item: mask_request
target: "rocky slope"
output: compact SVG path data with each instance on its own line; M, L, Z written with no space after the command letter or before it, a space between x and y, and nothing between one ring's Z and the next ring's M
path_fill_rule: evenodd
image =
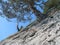
M15 34L0 42L0 45L60 45L60 11L55 11L57 12L53 12L55 13L50 15L53 15L45 19L40 23L34 26L27 30L20 32L19 32Z

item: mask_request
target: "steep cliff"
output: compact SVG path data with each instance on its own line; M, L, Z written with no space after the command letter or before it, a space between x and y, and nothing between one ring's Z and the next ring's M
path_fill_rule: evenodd
M53 14L49 14L52 16L49 16L45 19L42 21L40 22L42 23L40 23L36 25L35 25L27 30L20 32L19 32L15 34L0 42L0 45L60 45L60 10L57 11L53 12L55 13L51 12Z

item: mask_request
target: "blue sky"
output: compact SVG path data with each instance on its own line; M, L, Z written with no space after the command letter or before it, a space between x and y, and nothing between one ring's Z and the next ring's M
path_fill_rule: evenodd
M10 35L16 33L17 32L16 27L16 23L12 22L9 22L4 18L0 16L0 41L4 39Z
M16 26L16 21L11 20L13 21L11 22L7 21L6 18L0 16L0 41L1 41L8 37L9 36L18 32ZM31 22L29 22L21 23L23 22L19 23L19 28L21 25L25 27L26 26ZM31 21L35 20L36 16L35 18L33 14L32 18L34 19Z
M0 41L1 41L5 39L9 36L13 34L17 33L16 24L16 19L14 22L12 19L12 22L7 21L6 18L4 18L0 16ZM22 24L24 27L27 26L30 22L21 23L23 22L19 23L19 28ZM33 22L36 18L33 14L32 17L33 20L32 20ZM39 11L40 9L42 13L44 11L42 10L37 6L36 6ZM8 0L4 0L6 1ZM1 7L1 6L0 5L0 7Z

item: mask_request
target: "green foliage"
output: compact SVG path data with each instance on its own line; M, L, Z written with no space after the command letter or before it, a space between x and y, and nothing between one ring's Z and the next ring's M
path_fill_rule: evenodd
M10 4L16 3L20 2L18 1L20 0L8 0L12 3Z
M60 5L59 6L58 4L57 9L60 10Z
M44 8L44 13L43 11L44 15L47 11L48 13L48 10L54 7L57 7L59 5L60 1L60 0L48 0Z
M31 21L32 18L31 17L32 14L36 14L35 15L38 19L42 19L43 16L41 16L42 14L37 8L36 6L42 7L41 6L40 2L44 2L41 0L9 0L6 2L3 1L1 2L2 6L2 10L4 15L9 19L16 18L19 22L24 21L22 22L27 21ZM39 3L40 4L37 3L38 1ZM26 17L27 17L27 18L26 19Z

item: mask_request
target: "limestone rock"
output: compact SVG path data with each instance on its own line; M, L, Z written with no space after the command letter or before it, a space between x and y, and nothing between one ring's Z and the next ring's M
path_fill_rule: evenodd
M30 28L26 31L19 32L15 34L0 42L0 45L60 45L60 11L56 11L52 16L52 17L53 18L49 17L45 19L40 23Z

